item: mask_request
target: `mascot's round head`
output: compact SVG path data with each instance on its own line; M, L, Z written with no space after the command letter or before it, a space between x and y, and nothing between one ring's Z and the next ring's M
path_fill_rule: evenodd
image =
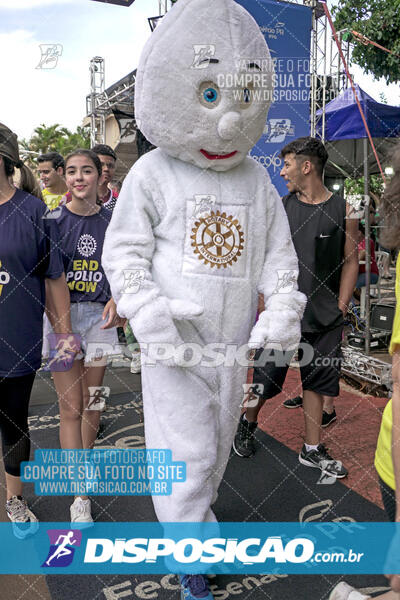
M148 140L170 155L203 168L225 171L239 164L258 140L263 132L272 95L272 64L268 48L256 22L244 8L232 0L179 0L154 31L143 49L137 72L135 95L135 112L138 125Z

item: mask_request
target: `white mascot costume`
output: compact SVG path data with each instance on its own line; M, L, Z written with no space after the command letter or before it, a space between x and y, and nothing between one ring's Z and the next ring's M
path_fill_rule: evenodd
M300 341L300 322L306 299L297 289L298 265L284 208L266 170L247 154L263 133L272 92L270 54L257 24L244 8L231 0L180 0L164 17L144 47L137 72L135 106L138 127L157 148L139 159L126 177L107 232L102 260L120 316L128 318L144 354L153 358L153 365L142 364L142 379L146 448L171 449L174 461L186 461L187 480L173 485L173 495L152 497L157 516L163 522L207 522L217 520L211 508L224 473L239 418L247 369L242 347L257 348L271 341L290 349ZM291 290L279 288L279 276L288 271L294 279ZM258 293L264 294L265 310L255 325ZM131 275L137 282L136 287L126 283Z

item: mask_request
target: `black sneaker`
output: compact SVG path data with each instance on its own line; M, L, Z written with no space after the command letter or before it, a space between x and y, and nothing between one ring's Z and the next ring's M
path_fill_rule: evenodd
M233 442L233 448L235 452L238 456L243 457L249 458L255 453L254 434L257 427L257 422L253 422L251 423L244 419L244 412L240 418L240 419L236 435Z
M296 396L298 397L288 399L283 402L283 406L290 409L295 408L302 407L303 404L303 400L301 396Z
M315 468L319 468L324 474L338 478L343 478L348 475L348 471L343 466L341 462L333 459L328 453L324 445L323 444L319 444L317 449L313 449L308 452L304 444L299 455L299 462L304 465Z
M322 420L322 424L320 425L324 428L327 427L333 422L337 419L337 418L335 410L334 408L332 413L328 413L325 411L323 411Z

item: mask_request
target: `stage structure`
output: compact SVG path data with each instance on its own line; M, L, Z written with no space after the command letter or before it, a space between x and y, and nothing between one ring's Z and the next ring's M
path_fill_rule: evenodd
M367 355L363 352L355 350L346 345L342 347L343 356L342 373L352 379L362 383L367 383L372 391L377 391L379 388L379 394L389 396L392 390L391 364L376 358Z
M90 74L90 93L86 98L86 123L89 119L91 146L100 143L107 143L106 126L106 121L107 117L112 116L115 110L126 114L127 116L131 115L131 120L135 127L133 110L134 106L134 99L135 71L130 73L115 84L108 88L105 87L105 58L97 56L91 59L89 68ZM168 0L158 0L159 10L159 14L158 18L162 17L168 10ZM114 3L121 5L130 6L133 1L120 0ZM125 175L134 161L128 161L126 165Z
M98 143L104 143L105 135L105 113L101 108L101 104L104 98L105 88L105 60L101 57L94 57L90 62L90 85L91 93L86 99L87 114L90 118L90 135L91 147Z
M348 87L348 80L340 59L339 53L334 39L328 26L327 19L321 3L317 0L304 0L304 4L312 8L311 53L311 111L310 136L319 137L325 142L325 105L339 95L342 91ZM344 32L340 30L338 34L342 49L348 62L350 55L350 43L343 39Z

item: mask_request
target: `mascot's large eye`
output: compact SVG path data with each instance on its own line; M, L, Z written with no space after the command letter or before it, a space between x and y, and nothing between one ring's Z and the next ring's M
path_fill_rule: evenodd
M203 98L208 102L215 102L218 98L218 94L217 89L209 87L211 88L207 88L203 93Z
M200 86L199 90L200 98L200 102L208 108L213 108L219 104L220 100L220 92L218 87L215 83L211 82L203 82Z

